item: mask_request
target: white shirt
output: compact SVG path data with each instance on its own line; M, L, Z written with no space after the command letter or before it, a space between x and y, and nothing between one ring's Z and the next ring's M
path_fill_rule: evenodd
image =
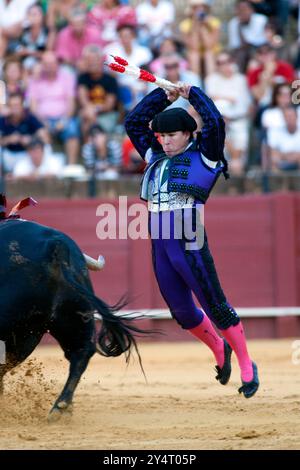
M247 43L256 46L260 46L266 42L265 32L264 28L268 20L268 18L264 15L253 13L250 20L248 25L242 26L242 33L243 37ZM238 17L234 17L229 21L228 26L229 48L233 49L241 47L241 42L239 32L239 28L240 22Z
M108 59L111 63L111 59L110 55L119 56L127 60L129 64L135 65L139 67L148 63L151 62L153 56L151 52L147 47L141 46L136 42L133 43L132 51L131 54L127 54L123 46L120 42L115 42L111 44L104 48L104 52L108 57ZM117 79L120 84L125 85L134 85L134 87L141 87L146 88L143 82L137 80L129 75L123 74L117 74Z
M151 35L156 36L163 32L165 27L166 26L174 22L175 18L175 8L172 2L163 0L158 2L157 6L153 6L150 2L144 2L138 5L136 9L137 21L139 25L146 25L149 30Z
M286 128L286 121L285 121L283 113L281 109L276 107L277 108L273 108L265 110L262 115L262 126L268 131L273 129L276 130L281 129L281 130ZM300 130L300 106L297 107L298 121L298 126Z
M219 100L215 100L215 104L221 113L221 114L230 119L249 117L249 109L252 101L246 78L244 75L237 73L228 78L218 73L215 73L208 76L206 80L206 91L209 96L212 97L216 96L221 98ZM233 104L231 101L232 99L236 101Z
M148 63L151 62L153 56L151 52L147 47L141 46L136 42L134 42L131 54L127 54L123 46L120 42L115 42L105 47L104 52L107 56L108 61L111 62L112 60L111 55L119 56L127 60L129 64L135 65L139 67ZM130 110L146 95L147 91L148 84L129 75L125 74L117 73L116 78L120 86L127 87L131 90L131 99Z
M284 129L270 129L268 133L268 145L273 149L278 151L282 153L298 152L300 153L300 128L293 134L289 133L287 129L283 128Z
M27 155L18 162L14 168L13 173L13 177L24 177L29 176L34 173L40 176L44 176L48 175L59 176L60 173L63 167L63 164L61 160L50 152L48 149L45 149L44 156L41 164L38 168L34 166L31 159L29 155Z
M5 0L0 0L0 27L8 28L20 22L23 22L26 18L28 9L32 4L36 3L36 0L12 0L7 6Z

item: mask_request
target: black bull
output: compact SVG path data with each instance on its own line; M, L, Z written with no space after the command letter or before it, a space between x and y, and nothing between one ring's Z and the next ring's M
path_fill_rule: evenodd
M13 219L0 221L0 339L6 343L6 363L0 366L0 392L3 391L3 377L7 371L24 361L39 343L44 333L48 331L58 341L70 363L69 375L64 388L50 411L50 415L53 419L70 410L75 389L92 356L96 351L105 356L118 356L124 352L129 359L132 346L137 348L133 333L142 331L132 325L130 321L114 314L118 307L111 307L95 296L83 254L73 240L59 231L31 222ZM94 314L95 310L102 316L101 331L96 333Z

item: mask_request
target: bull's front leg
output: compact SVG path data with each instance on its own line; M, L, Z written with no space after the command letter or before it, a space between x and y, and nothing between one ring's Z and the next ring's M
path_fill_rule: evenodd
M20 361L17 361L15 357L13 359L11 355L7 355L6 358L6 363L4 364L0 364L0 396L4 394L4 377L6 374L8 372L16 366L17 366Z
M1 373L1 368L0 371L0 396L2 396L4 392L4 385L3 380L4 374Z
M4 394L4 377L6 373L14 367L12 364L11 366L4 364L6 365L2 364L4 365L0 365L0 396Z
M80 350L75 352L66 353L66 357L70 362L69 376L63 390L54 404L49 414L48 419L49 422L53 422L56 421L62 417L62 415L70 415L72 411L72 401L75 390L79 382L82 375L86 369L90 359L95 352L95 348L94 344L90 343L89 347Z
M0 340L0 396L3 395L4 390L3 379L4 376L6 371L6 349L5 342L4 342Z

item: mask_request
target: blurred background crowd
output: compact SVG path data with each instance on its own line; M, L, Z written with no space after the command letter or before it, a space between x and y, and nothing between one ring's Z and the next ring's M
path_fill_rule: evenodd
M56 176L83 178L91 172L101 179L119 179L121 175L142 173L144 164L124 132L124 116L154 87L121 74L114 74L105 64L115 54L174 83L181 81L202 87L213 100L224 117L227 126L226 153L232 175L247 175L266 170L272 173L298 171L300 162L300 0L222 0L189 0L184 2L164 0L102 0L98 1L88 0L0 0L0 132L2 160L7 179L25 178L30 180ZM186 100L174 103L193 112Z

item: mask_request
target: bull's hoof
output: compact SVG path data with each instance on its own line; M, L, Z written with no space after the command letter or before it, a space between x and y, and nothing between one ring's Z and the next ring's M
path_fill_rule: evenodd
M48 423L53 423L58 421L62 419L67 420L71 418L72 414L73 406L64 401L61 401L56 404L53 407L50 412L48 416Z

